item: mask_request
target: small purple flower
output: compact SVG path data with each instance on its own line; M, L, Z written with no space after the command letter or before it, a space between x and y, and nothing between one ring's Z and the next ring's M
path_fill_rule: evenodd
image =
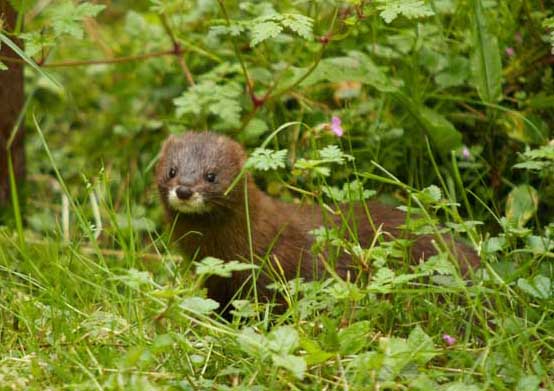
M471 156L471 153L468 147L466 146L465 145L462 149L462 156L464 160L469 160Z
M444 334L442 337L442 338L446 345L451 346L453 346L457 342L456 338L453 337L447 334Z
M509 57L513 57L515 55L515 51L514 48L510 47L507 47L505 50L506 55Z
M337 116L333 116L331 120L331 124L330 126L331 130L336 136L341 137L344 133L344 131L341 125L342 123L341 118Z

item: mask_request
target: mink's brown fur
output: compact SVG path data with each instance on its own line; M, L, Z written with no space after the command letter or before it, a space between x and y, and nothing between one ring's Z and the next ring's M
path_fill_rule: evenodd
M174 226L172 237L184 253L199 260L207 256L219 258L225 261L249 259L250 252L243 180L225 197L224 193L239 173L246 159L246 155L242 146L225 136L209 132L187 132L180 136L172 136L164 143L156 172L158 188L169 220ZM341 219L315 205L297 205L283 202L268 196L258 188L249 174L245 178L248 198L248 211L252 236L252 245L257 262L261 265L263 259L270 259L271 265L263 265L256 282L257 291L261 298L269 299L273 294L265 287L273 281L266 272L271 269L283 272L285 281L301 276L306 280L320 278L326 271L320 259L310 252L314 239L310 231L323 225L327 227L342 227ZM375 233L373 227L381 227L385 240L394 237L410 237L413 241L410 251L411 259L418 260L436 254L432 236L413 237L402 232L399 227L405 223L405 214L398 210L371 200L367 205L373 225L369 221L362 204L341 207L350 226L355 226L361 247L368 247L374 239ZM235 272L231 278L210 277L206 283L209 297L219 302L224 308L251 276L251 272ZM208 212L196 213L181 213L172 208L168 201L168 191L178 185L186 185L194 192L200 193L211 208ZM474 250L445 236L445 241L458 261L463 274L479 266L480 260ZM336 273L345 279L351 267L351 256L342 252L336 260ZM208 171L216 174L216 182L208 183L204 178ZM168 173L172 167L178 173L171 179Z

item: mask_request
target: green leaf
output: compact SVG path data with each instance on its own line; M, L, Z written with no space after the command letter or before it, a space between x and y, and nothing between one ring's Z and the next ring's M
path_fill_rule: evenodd
M83 31L82 22L87 17L94 17L105 8L105 5L98 5L85 2L77 5L70 1L66 1L55 5L49 9L52 22L53 31L58 35L67 34L78 39L83 39Z
M551 47L551 53L554 54L554 17L546 18L543 22L543 27L549 30L550 32L548 39L550 43Z
M509 222L520 228L524 227L527 222L534 216L538 208L539 198L538 193L532 186L526 185L520 185L512 190L507 197L506 208L506 216Z
M264 134L269 128L266 122L261 119L253 118L248 124L243 131L239 135L239 140L243 143L247 143L245 144L257 142L260 136Z
M500 251L506 247L507 243L506 238L504 237L491 237L483 242L482 249L482 251L489 254L492 253Z
M541 254L545 255L554 248L554 240L550 238L536 235L532 235L526 238L527 246L534 254Z
M226 262L220 259L212 257L207 257L199 262L195 262L196 268L196 274L201 275L216 275L222 277L230 277L233 271L240 271L251 270L259 267L256 265L241 263L237 261L230 261Z
M444 275L456 275L456 268L448 258L447 254L443 253L439 253L441 254L434 255L428 258L425 262L417 266L417 271L423 273L427 275L435 274Z
M442 387L442 390L447 391L483 391L484 389L476 385L467 384L465 383L457 382L455 383L447 384L446 387Z
M453 124L442 115L432 109L425 107L420 107L419 112L419 116L422 123L434 144L439 151L448 152L462 145L462 137L460 132L455 128Z
M417 199L421 201L425 205L434 204L438 202L442 199L442 191L437 185L432 185L420 191L416 195Z
M24 44L25 52L29 57L33 56L38 53L42 50L46 48L54 46L55 42L49 35L34 31L35 32L30 32L21 34L20 37L24 40Z
M322 59L315 70L301 83L301 86L306 87L325 81L337 83L349 81L357 81L363 84L371 86L382 92L391 92L397 89L395 85L387 76L380 67L375 64L369 56L359 51L349 51L348 56L338 57L333 57ZM292 80L296 80L307 71L307 68L293 68ZM282 83L286 85L291 83L290 80Z
M199 314L207 314L213 311L218 308L220 304L212 299L208 299L199 297L191 297L183 300L179 305L182 308L188 311Z
M152 278L150 273L146 271L140 271L133 268L128 270L126 275L117 276L113 278L121 281L130 287L134 289L138 289L142 286L147 285L154 285Z
M263 357L269 355L269 349L267 348L268 342L266 337L257 333L252 327L248 327L241 330L237 338L238 344L243 351L253 356L258 356Z
M293 352L293 350L297 348L299 344L299 339L298 332L291 326L281 326L271 331L267 338L269 342L268 347L275 353L283 354L287 354Z
M270 38L274 38L282 32L283 28L281 25L273 21L265 21L258 23L254 24L250 31L252 36L250 44L253 47L262 42Z
M305 360L301 357L296 356L292 355L281 355L273 354L272 358L274 365L288 370L297 378L301 380L304 378L305 373L307 366Z
M338 335L340 348L340 353L347 355L357 353L366 347L366 343L363 341L370 341L369 334L371 330L371 323L368 321L360 321L350 325L346 328L339 331Z
M328 163L333 163L344 164L345 160L352 161L354 158L350 155L346 154L336 145L329 145L318 151L321 159Z
M210 80L206 80L193 86L186 91L179 97L173 100L176 107L176 113L177 117L181 117L185 115L190 115L196 117L211 114L222 119L227 126L232 127L236 127L240 126L240 113L242 109L239 102L242 89L238 83L230 82L223 85L219 85Z
M0 71L8 70L8 68L1 60L0 63Z
M501 82L502 72L501 56L496 37L489 33L487 18L484 13L481 0L471 0L473 12L473 37L472 35L473 51L471 57L471 68L474 81L481 99L485 102L490 103L496 103L502 96Z
M313 20L306 16L299 14L286 13L288 14L283 14L282 25L288 28L296 33L300 36L307 40L313 39L312 31L313 25Z
M532 281L527 280L522 278L518 279L517 283L518 287L526 293L533 297L540 299L550 299L553 295L553 290L552 281L548 277L541 275L536 275Z
M538 376L532 375L527 375L520 378L515 388L519 391L539 391L540 389L541 380Z
M441 87L445 88L463 85L469 77L470 71L470 67L469 62L465 57L457 56L449 60L448 66L435 76L435 80L437 84Z
M351 201L360 201L368 199L376 194L376 191L364 189L362 181L355 180L349 183L345 183L341 189L334 187L323 187L323 191L327 196L336 201L340 203Z
M426 4L421 0L377 0L377 9L381 11L380 15L386 23L390 23L400 15L402 15L409 19L421 18L434 15L434 13L430 6Z
M300 342L301 348L307 352L307 353L304 357L308 365L313 365L322 363L336 356L334 353L326 352L323 350L317 342L306 338L302 338Z
M513 168L519 169L523 169L536 171L540 171L544 169L550 165L551 163L546 162L542 161L527 161L525 162L519 163L514 165Z
M420 326L416 326L410 333L407 340L407 343L410 348L412 356L412 359L420 365L424 365L434 357L438 354L435 350L434 345L432 340L423 330Z
M251 168L262 171L275 170L281 168L285 168L285 163L287 155L287 150L283 150L275 151L263 148L257 148L251 155L248 159L246 163L246 167Z

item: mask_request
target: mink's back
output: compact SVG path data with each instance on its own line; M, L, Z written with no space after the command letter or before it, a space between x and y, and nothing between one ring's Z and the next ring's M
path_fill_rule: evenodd
M325 275L326 271L322 259L328 261L329 255L326 251L322 251L323 259L311 253L315 238L311 231L322 226L328 229L335 228L343 231L345 240L358 240L363 249L369 247L375 239L375 229L381 230L384 241L396 238L406 238L413 241L409 252L410 258L414 261L436 254L433 235L412 236L407 234L400 229L407 219L405 213L390 206L374 201L366 202L367 210L362 203L341 205L342 217L316 205L299 205L282 202L260 193L258 214L251 215L254 247L254 251L260 257L257 262L261 262L265 255L270 254L257 281L258 294L269 298L273 294L264 288L277 278L285 281L298 277L308 280L318 279ZM463 275L479 266L480 261L475 251L468 246L444 236L444 240L458 261ZM343 278L347 277L349 272L354 272L351 255L341 251L336 258L334 268L336 273ZM235 292L247 277L247 273L236 273L231 292ZM246 251L241 255L247 258L250 251ZM221 286L222 281L218 281L216 285ZM346 223L349 229L344 229Z

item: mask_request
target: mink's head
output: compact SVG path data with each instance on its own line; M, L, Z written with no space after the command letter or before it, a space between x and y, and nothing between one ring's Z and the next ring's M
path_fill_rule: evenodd
M184 214L206 214L214 212L223 212L240 206L242 187L233 189L227 196L224 194L239 174L244 164L246 157L244 150L238 143L225 136L209 132L187 132L179 136L170 136L163 145L160 158L156 171L157 184L164 206L172 211Z

